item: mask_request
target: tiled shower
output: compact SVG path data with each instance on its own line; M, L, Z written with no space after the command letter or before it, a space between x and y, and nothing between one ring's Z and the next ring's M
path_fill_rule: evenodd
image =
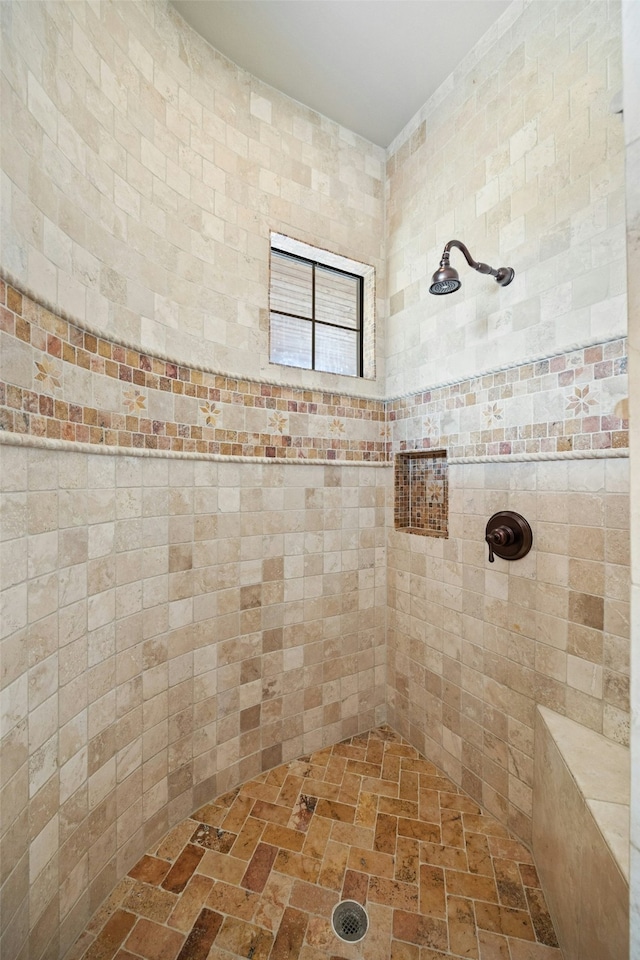
M619 3L515 2L386 152L265 86L211 50L166 3L3 3L3 227L0 314L2 542L1 956L26 958L63 957L108 894L143 855L197 808L268 770L387 723L507 828L530 843L536 706L548 707L621 745L629 742L629 412L623 125L608 105L622 85ZM268 362L268 238L273 230L376 267L376 379L360 380L272 367ZM444 243L456 235L488 259L515 264L516 280L503 291L468 273L458 297L430 298L427 289ZM440 472L420 492L435 529L410 533L394 520L394 455L435 454ZM524 560L488 564L484 530L488 516L501 509L519 510L534 529L534 548Z

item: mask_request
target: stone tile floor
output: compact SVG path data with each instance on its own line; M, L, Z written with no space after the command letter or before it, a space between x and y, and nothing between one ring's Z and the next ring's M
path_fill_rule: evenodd
M177 826L133 867L90 923L72 953L87 960L229 960L240 957L250 960L427 960L454 957L482 960L562 960L530 851L399 736L385 726L278 767L213 800ZM344 943L332 932L331 911L342 898L363 903L369 916L369 932L359 944Z

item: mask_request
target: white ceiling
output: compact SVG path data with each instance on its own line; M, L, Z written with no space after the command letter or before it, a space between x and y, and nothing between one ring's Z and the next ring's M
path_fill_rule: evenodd
M509 5L510 0L173 0L173 4L186 21L220 52L258 78L371 141L386 147L395 137L480 38Z

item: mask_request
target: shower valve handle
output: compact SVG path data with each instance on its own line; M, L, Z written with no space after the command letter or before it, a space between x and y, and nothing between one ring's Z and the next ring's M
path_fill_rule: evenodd
M514 543L515 539L515 534L512 528L505 526L499 526L490 531L486 536L486 540L489 545L489 562L494 562L494 546L503 547Z
M532 542L532 534L531 527L523 516L512 511L500 511L492 516L487 523L485 531L485 539L489 547L489 562L493 563L496 555L501 558L508 560L515 560L525 556L531 548Z

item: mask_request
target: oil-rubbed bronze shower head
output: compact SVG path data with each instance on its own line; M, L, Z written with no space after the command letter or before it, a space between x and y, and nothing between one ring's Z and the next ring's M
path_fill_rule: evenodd
M502 267L497 270L484 263L474 261L465 245L459 241L453 240L446 244L439 268L433 276L429 292L435 295L441 295L451 293L457 290L461 285L458 273L449 263L450 250L453 246L461 250L469 265L480 273L493 276L500 286L507 286L514 279L515 271L510 267Z

